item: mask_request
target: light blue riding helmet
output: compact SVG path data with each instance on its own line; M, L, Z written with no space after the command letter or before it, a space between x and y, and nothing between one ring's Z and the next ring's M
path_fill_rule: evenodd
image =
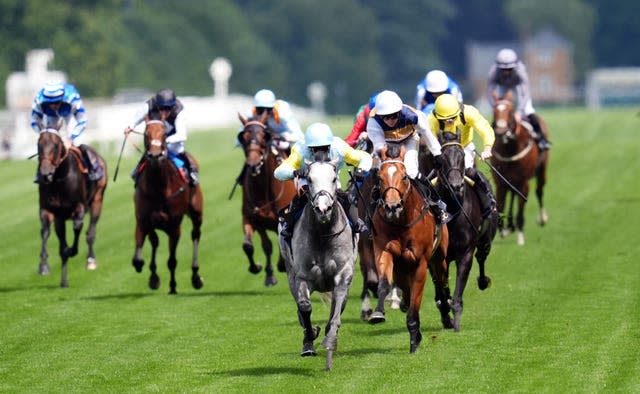
M330 127L324 123L312 123L307 129L305 133L305 145L310 148L312 147L327 146L331 145L333 140L333 134Z
M48 103L58 102L62 100L65 92L64 85L63 83L55 82L47 82L43 88L43 93L42 91L44 102L50 102Z

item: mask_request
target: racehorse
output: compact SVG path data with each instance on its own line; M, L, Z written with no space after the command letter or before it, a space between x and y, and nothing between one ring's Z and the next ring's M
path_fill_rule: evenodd
M262 270L262 266L254 261L254 248L252 240L255 230L260 235L262 248L266 259L265 276L265 286L272 286L278 283L272 267L271 258L273 251L272 243L266 230L277 232L278 221L278 212L289 204L296 193L293 181L282 182L275 179L273 174L275 169L279 164L280 159L272 144L273 135L268 130L266 124L268 113L264 112L262 116L255 120L248 120L240 114L239 118L244 127L238 135L238 140L243 147L245 155L242 184L243 193L242 202L242 217L244 237L243 244L243 250L249 260L249 272L257 274ZM285 272L284 261L280 251L277 265L280 272Z
M337 346L337 335L341 322L341 314L345 307L355 268L357 236L353 234L347 215L337 198L338 180L336 167L338 160L330 161L316 161L308 163L308 200L299 219L294 226L290 250L284 237L280 237L280 247L283 252L290 290L297 304L299 321L304 330L303 346L301 356L317 355L313 343L321 331L319 326L313 327L311 319L312 308L310 294L315 291L326 293L331 292L331 310L322 345L327 350L326 359L326 369L330 371L332 364L332 355Z
M452 215L452 219L447 225L449 232L449 242L447 252L447 261L450 267L451 261L456 261L456 283L451 305L454 317L453 327L455 331L460 331L461 316L463 309L463 295L473 262L474 250L480 273L477 282L480 290L484 290L490 286L491 281L490 277L485 275L485 262L490 252L493 240L497 231L498 219L498 212L492 212L488 218L483 221L481 204L479 198L469 184L474 181L465 176L465 153L460 141L460 135L452 133L441 133L439 138L441 143L443 162L442 166L437 172L437 176L434 180L436 191L440 197L447 205L448 212Z
M88 146L88 148L106 172L98 181L90 181L85 174L87 171L83 163L82 154L78 148L66 148L62 138L57 129L45 129L40 133L38 141L38 153L39 213L41 225L41 247L39 269L39 274L44 275L51 273L48 261L47 242L49 237L51 221L55 223L55 229L59 242L59 253L62 260L62 268L61 287L68 287L67 270L67 262L69 258L75 256L78 251L79 235L82 229L84 216L88 209L90 216L89 226L86 236L88 250L86 268L90 270L96 269L97 265L93 246L95 241L96 233L96 226L100 216L105 189L107 185L106 165L104 159ZM69 218L73 223L74 238L70 247L67 243L66 234L66 222Z
M531 134L532 127L526 122L517 122L515 116L515 108L512 99L513 93L510 89L501 100L496 97L496 103L493 109L493 125L496 137L491 160L493 167L493 177L496 184L496 191L497 209L501 214L504 212L506 199L509 195L509 205L506 229L500 219L499 229L503 237L516 230L518 234L518 245L524 245L525 241L523 229L524 225L524 212L526 201L529 191L529 179L536 177L536 195L539 206L538 224L542 226L549 220L543 204L543 189L546 182L546 169L548 161L548 151L540 151ZM515 226L513 220L513 204L517 193L518 199L518 207ZM546 125L540 118L540 125L546 135Z
M436 225L435 219L430 211L423 195L407 175L403 160L405 147L391 144L380 151L381 163L377 174L380 197L373 218L373 224L376 232L373 240L377 271L379 276L378 295L378 303L369 320L372 324L384 322L384 300L390 289L390 283L394 282L402 290L402 301L407 310L406 324L410 335L410 353L414 353L420 345L421 340L419 312L428 271L431 273L435 288L435 301L440 311L442 324L446 328L451 328L449 298L450 298L447 280L447 265L445 257L449 241L447 226Z
M135 241L136 245L132 263L136 271L141 273L144 263L142 248L147 235L152 247L151 253L149 287L154 290L160 288L160 279L156 272L156 256L159 240L156 230L162 230L167 234L169 241L169 250L168 267L170 271L170 294L176 294L175 270L177 265L176 250L181 233L181 223L185 214L191 219L192 225L191 238L193 243L192 250L192 273L191 280L193 288L200 289L204 282L199 274L198 254L203 212L203 195L199 184L192 188L185 176L169 158L166 143L166 132L165 123L152 114L146 121L144 136L145 149L143 167L136 184L134 196L136 220ZM197 166L195 160L191 158L193 163Z

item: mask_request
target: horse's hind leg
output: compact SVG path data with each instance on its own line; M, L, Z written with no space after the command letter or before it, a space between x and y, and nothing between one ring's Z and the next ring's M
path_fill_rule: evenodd
M273 251L273 247L272 243L265 230L262 229L258 231L261 238L261 244L265 255L266 261L265 273L266 275L264 284L268 287L276 285L278 281L274 275L271 258Z
M202 216L202 212L203 211L199 210L189 214L192 221L192 229L191 233L192 245L192 278L191 276L192 286L196 289L201 289L203 285L203 280L199 273L198 254L199 244L201 233Z
M157 250L159 242L158 236L155 230L151 230L149 233L149 239L151 246L151 258L149 267L151 272L148 285L153 290L157 290L160 286L160 279L156 272L157 268L156 259Z
M81 209L80 212L74 213L72 222L73 224L73 228L74 236L72 246L68 248L66 252L68 257L73 257L77 255L78 251L78 247L80 235L81 231L83 227L84 213L84 209Z
M41 237L41 241L40 260L38 270L39 275L46 275L50 274L50 267L48 261L47 243L50 233L50 224L53 219L53 215L46 211L42 210L40 213L41 229L40 233Z
M54 222L55 224L55 229L57 236L59 240L59 253L62 261L61 270L61 279L60 286L64 288L68 287L67 270L67 262L69 257L67 253L68 249L66 238L65 220L58 218L56 218Z
M146 233L141 227L139 223L137 223L135 233L135 241L136 245L134 255L132 259L132 264L138 273L142 272L142 269L144 265L144 261L142 253L142 249L146 235Z
M180 238L180 228L179 227L171 234L169 234L169 251L168 268L170 272L170 289L169 294L177 294L176 287L177 285L175 277L175 273L177 265L176 253L178 242Z
M249 266L248 270L253 274L258 274L262 270L262 266L260 264L256 264L254 260L254 247L252 241L253 234L254 230L253 226L243 219L243 226L244 238L242 247L249 261Z
M298 318L304 332L303 343L301 354L302 357L313 356L317 355L313 342L318 337L320 330L320 326L313 327L311 321L312 306L310 299L310 293L308 289L307 284L303 282L299 282L294 294L298 308Z
M86 240L88 247L88 251L86 265L86 269L91 270L95 270L97 266L94 249L94 245L96 236L96 231L97 223L100 217L103 199L104 186L99 186L99 188L94 196L90 206L90 218L86 236ZM104 163L101 163L104 167Z
M376 307L369 319L369 324L374 324L381 323L386 321L385 316L385 308L384 303L386 298L390 291L391 286L385 275L379 279L377 293L378 298Z
M541 226L544 226L548 220L548 216L544 207L543 200L543 193L544 187L546 183L546 166L544 162L543 164L539 166L536 172L536 194L539 206L539 215L537 219L537 223Z
M456 282L451 307L453 311L453 318L454 316L453 327L454 331L460 332L461 318L463 310L463 296L464 290L467 284L472 262L472 251L468 251L456 260Z

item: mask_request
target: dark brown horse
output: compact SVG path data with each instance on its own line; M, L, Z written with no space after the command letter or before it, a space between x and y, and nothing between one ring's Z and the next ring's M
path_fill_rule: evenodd
M282 182L275 179L273 174L281 159L272 144L273 135L268 130L266 124L268 114L265 111L260 119L248 120L239 114L239 118L244 127L237 137L244 150L245 158L242 183L243 194L242 201L242 217L244 237L243 244L243 249L249 260L249 272L257 274L262 270L262 266L254 261L254 249L252 240L254 232L258 232L266 261L265 273L266 271L265 286L272 286L278 283L272 267L271 257L273 252L273 246L266 230L277 232L279 210L289 205L296 192L293 181ZM285 266L280 250L277 265L280 272L285 272Z
M509 198L509 205L506 228L500 220L499 229L502 236L507 236L510 232L518 230L518 245L524 245L525 241L523 229L524 225L524 213L526 201L529 191L529 182L531 178L536 177L536 195L539 205L538 223L542 225L546 224L548 217L543 204L543 191L546 181L546 170L548 159L548 151L541 151L537 146L531 133L531 127L528 123L516 121L514 104L512 100L512 91L508 91L502 99L497 99L493 112L493 125L496 137L491 162L494 168L493 177L496 184L497 211L504 214L506 199ZM513 215L514 197L518 197L518 208L514 226ZM546 126L540 118L540 124L546 136ZM514 192L512 188L518 191Z
M378 174L378 186L380 190L380 199L373 218L375 233L373 241L377 270L379 276L378 305L368 321L373 324L385 321L384 312L384 300L390 289L390 283L396 283L401 290L403 304L408 308L406 322L410 335L410 353L415 352L421 341L419 312L427 276L430 272L436 289L435 299L441 314L442 323L445 328L452 328L449 313L449 291L447 281L447 265L445 258L449 240L447 226L438 226L428 207L422 194L408 176L403 162L404 148L389 144L389 148L383 148L380 153L381 162Z
M194 288L199 290L203 285L203 279L199 276L198 249L200 240L203 211L203 198L200 186L191 187L188 181L167 155L165 123L155 118L147 119L144 137L145 149L143 167L136 184L134 197L136 220L135 240L136 246L132 263L137 272L141 272L144 264L142 249L144 241L148 234L152 249L151 253L149 287L154 290L160 287L160 279L156 272L156 256L159 240L156 230L162 230L168 235L169 243L168 267L170 271L170 294L176 294L175 270L177 265L176 250L181 234L181 223L185 214L191 219L192 225L191 238L193 243L192 252L192 274L191 281ZM192 163L197 164L192 157Z
M96 235L96 226L100 216L105 188L107 184L106 165L102 157L89 147L85 146L98 161L106 173L98 181L88 181L87 173L79 148L71 148L67 149L58 131L54 129L48 129L41 132L38 141L38 168L39 198L41 229L41 247L39 269L41 276L51 273L48 261L47 242L50 232L50 224L54 222L57 236L59 240L59 251L62 261L62 268L61 287L68 287L67 272L67 262L69 258L75 256L78 251L79 235L82 229L84 216L88 210L90 215L90 220L86 238L88 249L86 268L90 270L96 269L97 265L93 247ZM66 234L66 220L72 220L73 224L74 238L70 247L67 243Z
M481 204L478 196L471 186L472 180L465 176L465 153L460 141L460 135L451 133L441 133L440 140L442 148L443 166L437 171L437 176L432 183L436 183L436 191L440 197L447 205L447 210L453 217L447 225L449 232L449 242L447 252L447 261L450 267L452 262L456 261L456 283L452 301L452 308L454 316L453 328L456 332L460 330L461 317L463 309L463 295L472 266L474 251L479 269L479 275L477 281L480 290L485 290L491 283L491 278L485 275L485 262L490 252L493 240L497 231L498 215L496 211L483 221Z

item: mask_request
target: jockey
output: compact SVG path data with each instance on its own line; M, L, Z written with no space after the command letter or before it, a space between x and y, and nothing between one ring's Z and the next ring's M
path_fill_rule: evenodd
M72 117L75 121L75 125L65 140L65 145L78 147L82 153L88 173L89 180L94 181L100 179L104 174L104 170L95 156L88 150L86 145L82 143L82 137L87 124L86 114L80 94L74 85L67 83L48 82L44 87L40 89L33 101L31 116L31 128L38 133L46 129L53 129L60 130L64 124L68 127Z
M288 209L281 213L280 220L282 225L280 234L289 242L291 238L295 222L307 201L307 196L305 192L307 183L304 177L307 165L305 161L312 161L325 159L330 160L338 159L337 171L339 172L345 162L358 168L356 177L362 179L370 169L372 164L371 155L365 151L353 149L342 139L333 135L330 127L323 123L313 123L307 129L303 139L298 141L293 147L290 156L277 167L274 173L275 178L282 181L297 178L298 195L294 197ZM358 215L356 204L351 204L346 193L338 188L338 200L349 218L354 233L365 231L366 227Z
M251 111L250 118L255 119L265 111L269 112L269 117L267 121L267 125L274 133L280 137L277 145L278 149L285 151L289 150L291 145L300 140L305 139L299 123L294 116L289 103L283 100L276 99L274 92L265 88L257 92L254 96L254 105Z
M418 181L426 195L433 195L432 199L427 199L438 223L445 223L451 218L446 211L446 205L434 194L429 193L431 185L427 177L419 172L418 151L421 137L423 138L428 149L435 158L436 166L441 165L441 147L436 137L432 134L425 114L403 103L400 97L393 91L385 90L376 96L375 108L371 111L367 126L368 137L373 142L373 150L376 155L387 143L395 143L405 146L404 164L409 177Z
M520 122L524 116L526 117L533 128L536 142L541 150L546 150L550 149L551 145L542 132L539 119L532 104L532 100L530 92L529 78L524 63L518 59L517 55L512 49L504 48L499 51L489 72L487 96L490 104L493 108L495 104L494 92L499 97L504 96L508 90L513 90L517 97L516 121Z
M473 142L473 131L476 130L482 139L484 147L479 158L484 161L492 156L492 148L495 141L494 131L489 123L474 106L460 104L455 97L449 94L444 94L436 99L434 110L428 117L429 122L433 135L437 135L438 132L460 134L460 142L464 149L465 155L465 174L474 181L473 187L476 191L480 199L483 217L487 218L496 207L496 203L487 178L479 171L474 168L475 146Z
M358 110L356 115L354 124L350 133L345 139L345 142L354 148L362 142L367 140L368 136L366 132L366 128L367 122L369 118L370 110L375 107L375 100L378 94L379 93L374 93L366 104L361 106Z
M158 91L154 97L152 97L139 107L135 115L133 122L125 128L124 133L126 137L136 126L145 121L145 117L153 113L159 113L161 118L165 123L167 136L166 140L169 157L174 163L178 169L185 169L187 178L191 187L195 187L199 181L199 177L195 163L192 163L185 149L184 145L187 138L187 126L185 117L183 111L184 107L180 100L176 98L175 91L165 88ZM141 165L144 159L142 158L132 173L132 178L136 181L141 169Z
M428 115L433 110L435 101L439 95L447 93L456 97L461 104L463 103L463 98L461 90L458 84L444 72L440 70L432 70L427 73L425 77L416 87L416 96L415 101L416 107Z

